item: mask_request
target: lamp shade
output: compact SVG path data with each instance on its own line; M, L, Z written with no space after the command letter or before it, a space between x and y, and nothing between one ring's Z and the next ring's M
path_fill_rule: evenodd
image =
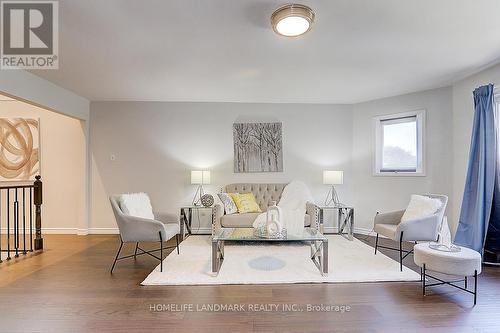
M203 171L199 170L192 170L191 173L191 184L197 184L195 185L206 184L210 184L211 182L211 178L210 171L206 170Z
M343 184L343 171L332 171L327 170L323 171L323 184L330 185L338 185Z

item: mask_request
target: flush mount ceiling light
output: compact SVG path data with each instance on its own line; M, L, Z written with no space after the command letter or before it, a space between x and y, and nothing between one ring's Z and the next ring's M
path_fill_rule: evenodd
M296 4L287 4L275 10L271 17L271 22L273 29L277 34L288 37L296 37L301 35L310 30L314 21L315 15L312 9L304 5Z

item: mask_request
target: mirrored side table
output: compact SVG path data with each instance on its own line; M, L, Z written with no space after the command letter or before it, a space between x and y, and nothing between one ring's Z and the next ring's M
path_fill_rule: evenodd
M197 206L191 205L187 206L180 207L180 218L181 224L180 224L182 240L193 234L211 234L211 217L213 213L214 206L205 207L200 205ZM195 228L193 228L193 217L197 222L198 226ZM205 221L208 225L206 227L204 224Z
M354 208L346 205L341 204L334 206L320 206L319 216L322 233L326 233L324 229L324 221L325 211L333 211L333 214L326 214L330 217L337 216L337 234L345 236L351 241L353 240L354 226ZM332 227L335 223L335 221L332 221Z

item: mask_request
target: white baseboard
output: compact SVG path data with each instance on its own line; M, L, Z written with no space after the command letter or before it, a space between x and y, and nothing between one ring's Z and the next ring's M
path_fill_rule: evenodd
M86 230L88 230L88 234L119 234L119 229L117 228L90 228Z
M119 234L118 228L91 228L87 229L69 228L56 228L46 227L42 229L42 234L68 234L79 235L100 234ZM1 233L6 233L7 228L1 228ZM11 233L15 232L11 227ZM33 228L33 235L35 231Z
M90 228L86 229L70 228L42 228L42 234L70 234L79 235L83 236L91 234L119 234L119 230L115 227L116 228ZM193 234L208 234L210 235L212 231L211 228L198 228L193 230ZM358 228L354 227L354 232L359 234L368 235L372 233L372 229ZM337 227L324 227L324 232L328 234L332 234L337 232ZM2 228L2 233L5 233L6 228ZM13 232L13 230L10 231Z

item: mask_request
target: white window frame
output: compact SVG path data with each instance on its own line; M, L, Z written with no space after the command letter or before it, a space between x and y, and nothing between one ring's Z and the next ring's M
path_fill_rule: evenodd
M425 157L426 153L425 144L426 130L425 132L426 118L426 109L420 109L412 111L392 114L377 116L373 118L374 139L373 170L373 176L425 176ZM416 117L417 127L417 166L416 171L382 171L383 137L383 129L382 122L387 120L408 118L409 117Z

